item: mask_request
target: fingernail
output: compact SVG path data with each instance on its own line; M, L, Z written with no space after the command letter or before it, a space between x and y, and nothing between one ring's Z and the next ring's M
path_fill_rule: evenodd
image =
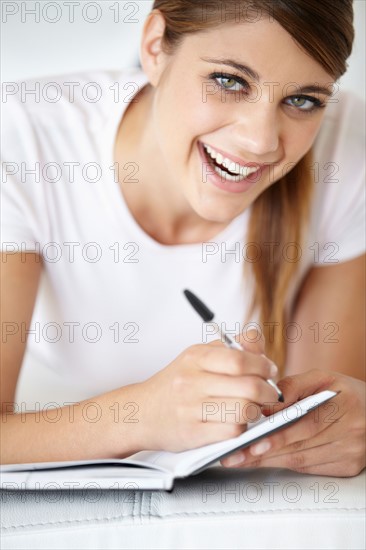
M269 441L262 441L256 445L252 446L250 449L251 454L255 456L261 455L268 451L271 447L271 445Z
M270 361L270 377L276 377L279 371L278 368L274 362L268 359L266 355L263 353L262 352L261 356Z
M232 467L243 463L244 461L245 463L245 455L239 454L234 454L225 458L225 466Z
M278 372L278 368L275 363L272 362L271 365L270 370L270 374L272 378L276 377L279 371Z

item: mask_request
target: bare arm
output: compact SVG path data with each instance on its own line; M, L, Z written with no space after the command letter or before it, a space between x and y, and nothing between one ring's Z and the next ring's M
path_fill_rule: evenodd
M0 254L1 282L1 323L2 333L0 353L0 397L1 405L12 402L14 398L16 385L25 350L26 342L22 341L20 328L23 321L28 329L29 327L40 278L42 266L40 257L33 254L14 254Z
M288 344L288 355L286 373L290 375L308 371L314 368L339 372L358 379L365 379L364 367L365 363L365 255L355 259L336 265L313 268L309 273L300 291L292 321L296 322L301 327L302 335L297 343Z
M47 412L13 414L16 385L24 354L26 343L21 337L21 331L17 330L22 322L29 328L40 278L42 264L35 254L25 254L22 259L20 254L8 255L1 254L1 313L2 333L0 357L1 419L0 463L7 463L83 459L100 457L126 456L138 450L137 441L143 439L139 433L138 413L130 414L138 410L136 391L136 385L127 386L76 405L67 406ZM133 403L125 409L126 403Z

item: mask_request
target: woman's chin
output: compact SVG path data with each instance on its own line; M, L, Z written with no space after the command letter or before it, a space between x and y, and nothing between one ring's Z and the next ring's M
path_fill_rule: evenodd
M217 201L213 201L209 203L202 203L202 201L195 204L191 203L192 207L195 211L199 217L208 222L220 224L225 225L229 224L230 222L242 212L242 210L238 211L237 209L222 208L222 204L221 206L217 204Z

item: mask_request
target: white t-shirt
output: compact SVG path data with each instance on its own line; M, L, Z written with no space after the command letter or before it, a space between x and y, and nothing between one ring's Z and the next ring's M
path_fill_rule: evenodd
M161 245L143 231L127 208L113 168L113 148L118 127L128 103L147 82L146 76L138 68L126 71L103 71L64 75L19 83L18 92L3 97L2 248L9 251L36 250L43 255L44 269L32 321L22 373L32 385L32 395L47 376L57 386L66 388L62 395L70 399L84 399L118 387L146 379L170 363L184 349L195 343L207 342L219 337L212 325L205 327L182 293L186 287L200 296L234 335L243 329L243 320L251 297L253 281L243 279L243 265L248 259L245 236L249 210L242 213L208 244ZM293 295L302 276L311 266L352 259L364 252L364 186L365 168L362 126L364 103L355 96L343 93L336 96L336 102L329 105L315 147L316 188L307 245L297 253L301 256L299 273L291 291ZM125 177L138 180L135 166L124 166ZM290 247L282 252L292 259L296 251Z

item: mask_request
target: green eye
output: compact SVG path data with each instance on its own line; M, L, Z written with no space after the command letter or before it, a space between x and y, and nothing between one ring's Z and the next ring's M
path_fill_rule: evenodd
M229 89L237 83L233 78L229 78L231 79L226 79L226 83L224 79L223 81L223 87Z
M231 92L244 92L248 90L248 85L246 81L241 78L241 77L223 73L213 73L208 77L218 83L221 88L226 91Z
M307 100L306 98L299 96L301 97L296 97L292 98L293 105L297 107L303 107Z
M318 99L313 97L307 96L293 96L285 100L291 107L295 107L300 111L310 113L317 109L325 106L325 104Z

